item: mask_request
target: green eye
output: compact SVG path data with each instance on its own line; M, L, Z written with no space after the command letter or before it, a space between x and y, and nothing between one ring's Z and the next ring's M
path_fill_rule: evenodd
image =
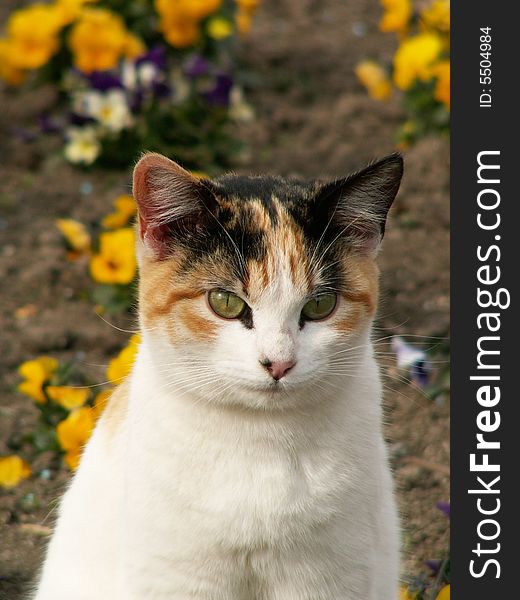
M336 306L337 298L336 294L332 293L326 293L318 296L307 302L302 309L302 316L309 320L318 320L323 319L330 315Z
M208 302L211 308L217 315L227 319L235 319L241 316L246 307L246 303L242 299L232 292L221 290L213 290L208 293Z

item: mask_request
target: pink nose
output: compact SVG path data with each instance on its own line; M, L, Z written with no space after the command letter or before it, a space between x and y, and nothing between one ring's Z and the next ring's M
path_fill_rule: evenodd
M297 363L294 361L279 361L273 362L268 359L259 362L267 369L267 370L273 378L273 379L277 381L284 377L295 365Z

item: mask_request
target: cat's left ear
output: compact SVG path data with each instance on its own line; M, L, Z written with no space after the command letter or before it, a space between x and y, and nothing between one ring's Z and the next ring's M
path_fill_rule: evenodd
M321 188L315 200L315 207L320 215L320 220L333 224L338 236L347 240L351 248L366 253L374 252L383 238L387 215L398 191L403 173L403 160L400 154L394 153L348 177L327 183Z
M214 194L210 188L211 182L196 177L175 162L162 155L154 153L147 153L139 160L134 169L133 180L133 194L138 206L138 221L140 237L146 247L159 259L166 257L179 241L189 242L204 235L216 202Z

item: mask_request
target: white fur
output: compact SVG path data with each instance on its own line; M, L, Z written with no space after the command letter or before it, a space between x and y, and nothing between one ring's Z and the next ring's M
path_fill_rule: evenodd
M255 328L248 330L238 321L223 322L214 316L221 328L215 342L173 346L161 330L145 331L131 377L128 411L115 435L103 418L88 444L79 469L61 504L57 527L50 544L36 600L396 600L398 584L398 527L389 468L381 428L381 387L370 341L369 326L349 337L332 328L334 318L297 327L304 298L281 268L280 274L253 309ZM276 385L258 361L263 354L273 360L297 360L296 366ZM209 315L203 297L198 308Z

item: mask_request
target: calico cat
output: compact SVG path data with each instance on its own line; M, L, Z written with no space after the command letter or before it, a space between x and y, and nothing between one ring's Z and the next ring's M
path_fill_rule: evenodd
M142 339L131 375L115 391L85 450L80 467L62 501L35 600L397 600L399 524L381 422L381 385L370 337L378 296L378 270L375 260L389 209L401 183L402 157L393 154L342 180L302 182L273 177L226 175L215 180L199 179L162 155L145 154L134 169L134 195L138 205L139 315Z

